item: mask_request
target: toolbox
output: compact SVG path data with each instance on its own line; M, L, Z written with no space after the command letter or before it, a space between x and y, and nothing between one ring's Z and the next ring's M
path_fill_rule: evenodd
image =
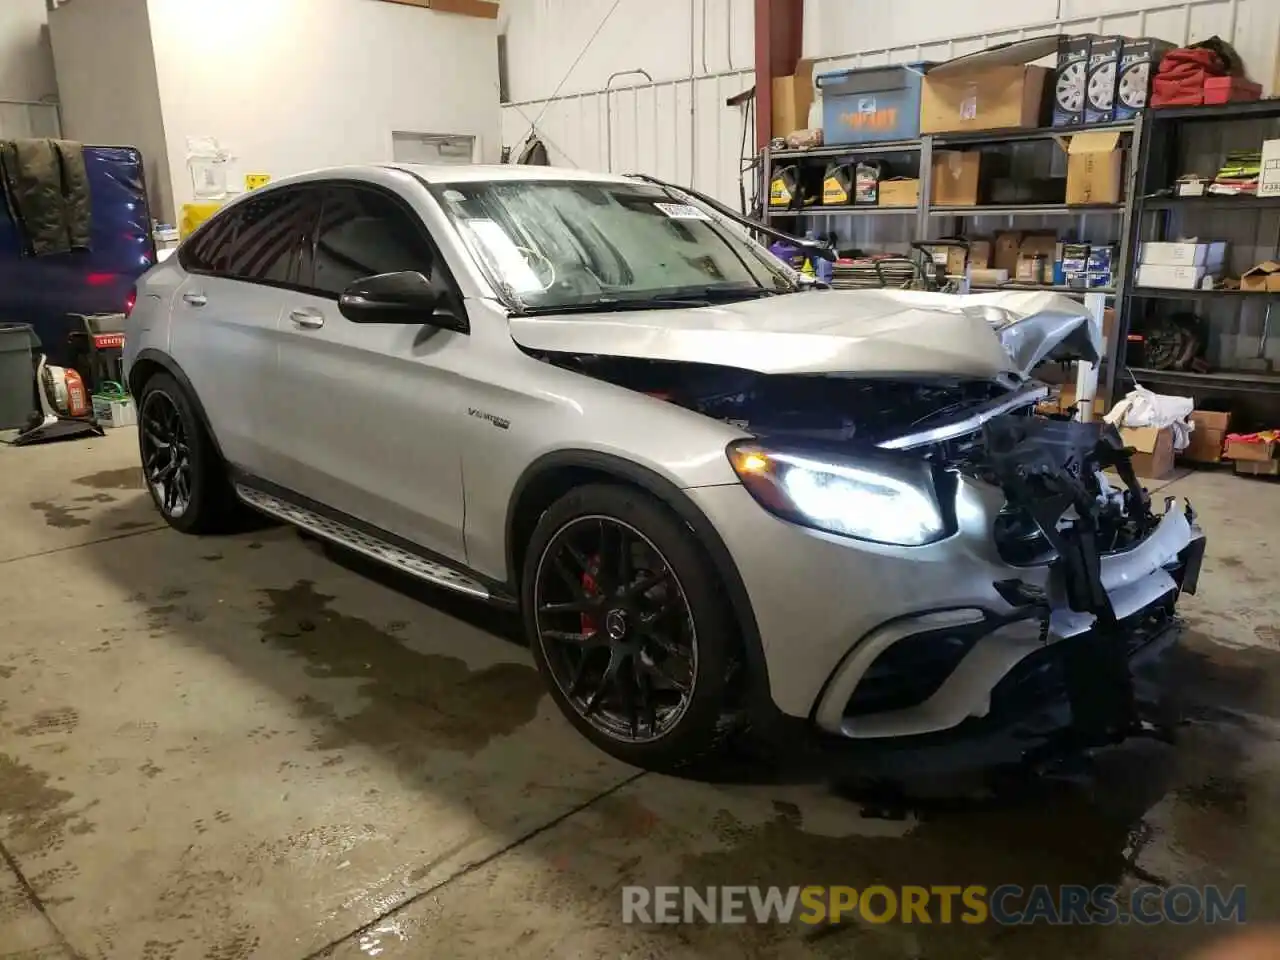
M829 144L848 144L916 139L920 134L920 103L922 78L933 64L924 61L907 64L830 72L818 76L817 84L822 93L824 143Z

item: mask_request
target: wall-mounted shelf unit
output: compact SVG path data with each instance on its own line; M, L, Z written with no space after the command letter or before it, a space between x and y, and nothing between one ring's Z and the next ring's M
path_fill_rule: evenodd
M912 240L926 241L961 234L967 222L977 220L980 228L972 232L993 233L1001 229L1017 229L1020 223L1048 219L1053 226L1094 224L1109 232L1118 246L1113 287L1086 288L1012 281L998 286L980 285L970 287L971 292L1020 291L1050 291L1084 299L1093 294L1087 301L1100 319L1102 298L1122 300L1131 277L1130 257L1135 190L1143 133L1142 118L1130 122L1069 127L1002 130L927 136L914 140L851 145L825 146L807 150L762 151L764 219L802 237L808 228L825 233L843 217L872 217L875 224L900 231L903 217L915 217L911 227ZM990 204L971 206L942 206L931 203L934 149L963 150L1036 149L1022 145L1051 140L1064 149L1072 134L1099 131L1118 132L1127 151L1121 203L1096 205L1038 204ZM794 209L770 206L767 193L776 165L854 161L870 157L893 160L903 174L919 177L919 198L915 207L882 207L869 205L807 206ZM1106 344L1107 356L1103 368L1116 369L1115 354L1125 338L1116 335ZM987 218L1003 218L999 226L989 225Z
M1129 246L1136 251L1142 242L1194 237L1202 241L1225 240L1228 244L1225 274L1236 275L1261 260L1280 259L1280 197L1213 195L1175 197L1168 194L1179 176L1189 172L1212 175L1229 151L1261 149L1263 139L1280 138L1280 97L1262 101L1147 110L1144 117L1133 211L1128 224ZM1173 313L1192 313L1209 343L1208 358L1222 368L1207 372L1112 365L1105 375L1109 386L1128 387L1117 378L1163 386L1200 396L1280 394L1280 359L1271 370L1269 339L1273 310L1280 290L1259 292L1234 289L1191 289L1136 286L1138 255L1130 260L1118 301L1117 342L1127 344L1130 333L1141 335ZM1241 404L1262 402L1241 397Z

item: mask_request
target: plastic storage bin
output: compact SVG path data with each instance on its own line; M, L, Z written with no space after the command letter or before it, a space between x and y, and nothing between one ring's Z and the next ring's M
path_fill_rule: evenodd
M818 75L817 85L822 92L824 142L831 145L917 139L920 134L921 77L933 66L933 62L917 62L908 64L840 71Z
M37 344L31 327L26 324L0 323L0 430L17 429L26 425L34 409L34 370L32 362L32 348Z

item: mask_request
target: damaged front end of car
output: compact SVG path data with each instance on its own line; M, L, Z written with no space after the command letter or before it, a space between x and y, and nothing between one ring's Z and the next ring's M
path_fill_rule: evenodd
M1116 742L1144 728L1132 670L1176 640L1179 595L1195 592L1205 540L1189 504L1168 500L1156 506L1133 472L1129 453L1114 427L1035 412L1049 389L1029 375L1045 361L1074 358L1096 363L1100 336L1088 313L1067 298L1036 293L959 296L874 290L867 295L801 294L784 324L757 302L714 313L620 318L581 331L569 322L545 330L528 323L516 337L526 351L549 363L689 409L742 431L727 451L737 476L763 509L866 554L850 570L892 569L905 587L861 596L855 572L848 586L875 617L858 619L811 712L816 728L847 743L947 748L1014 719L1013 750L1037 738L1085 746ZM924 584L917 592L904 583L918 573ZM726 344L718 360L708 344Z

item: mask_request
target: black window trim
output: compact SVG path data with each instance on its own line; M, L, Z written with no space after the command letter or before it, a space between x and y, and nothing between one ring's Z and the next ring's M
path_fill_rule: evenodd
M470 334L469 323L465 313L464 299L446 260L422 218L399 193L380 184L349 178L325 178L273 188L272 193L285 191L318 192L319 200L315 207L316 219L309 229L313 263L324 192L335 187L377 193L390 200L409 218L432 254L432 282L443 284L467 328L459 332ZM337 302L339 295L299 283L296 273L300 265L296 259L290 271L296 278L291 281L279 281L233 276L223 272L191 268L184 262L183 251L223 215L234 215L243 204L251 202L251 197L247 197L222 210L203 224L184 241L175 254L184 271L192 275L211 277L295 292Z

